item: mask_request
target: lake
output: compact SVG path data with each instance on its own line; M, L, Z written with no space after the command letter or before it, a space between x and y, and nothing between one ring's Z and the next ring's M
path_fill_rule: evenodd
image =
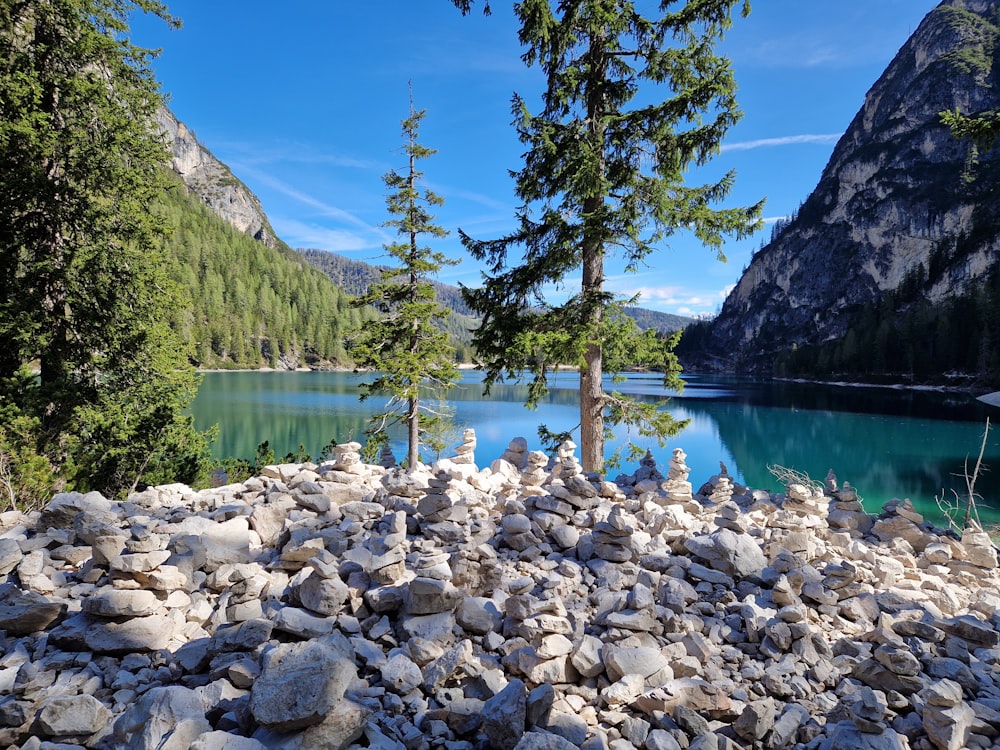
M651 450L664 474L673 448L684 449L695 490L726 464L731 475L752 487L778 490L779 486L767 466L791 467L821 481L832 467L840 481L848 481L859 491L868 512L876 512L892 497L909 498L928 518L940 519L935 496L966 495L963 466L974 467L987 417L1000 412L963 393L869 387L836 386L774 381L761 382L715 375L684 374L686 386L681 394L666 393L654 374L631 374L615 389L642 399L671 398L668 408L679 419L690 419L689 426L660 449L655 440L640 443ZM302 446L316 458L328 443L363 440L367 417L385 403L375 397L362 404L358 399L358 384L366 381L366 375L340 372L206 372L192 410L199 430L218 424L221 430L212 452L218 457L252 457L258 444L267 439L279 457ZM495 385L489 397L482 396L481 372L465 370L461 383L448 394L456 426L448 445L459 445L463 428L474 427L477 436L476 463L483 468L500 455L513 437L526 437L531 449L540 448L536 427L542 422L551 430L567 430L578 423L578 375L569 371L552 377L550 396L534 412L522 406L527 387L515 384ZM1000 472L982 474L975 488L984 497L979 512L984 523L1000 522ZM1000 430L991 430L984 463L1000 468ZM405 436L400 429L391 443L398 459L405 455ZM635 469L635 464L607 472L610 478Z

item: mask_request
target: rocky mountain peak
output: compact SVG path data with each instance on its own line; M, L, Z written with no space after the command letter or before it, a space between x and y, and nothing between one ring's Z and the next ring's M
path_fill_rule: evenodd
M755 255L712 327L708 344L710 356L738 367L765 372L775 354L797 345L814 344L842 336L860 307L899 287L919 265L934 272L928 279L928 296L933 303L965 290L969 282L987 272L997 261L1000 250L1000 204L995 189L1000 173L1000 152L954 138L940 120L941 111L957 109L968 115L1000 109L995 58L1000 28L999 0L946 0L928 14L865 97L862 107L836 146L818 184L791 222Z
M274 247L276 243L275 234L269 223L258 198L220 161L207 149L199 143L193 131L180 121L164 106L157 112L157 122L166 136L172 152L171 167L181 178L190 191L199 197L219 216L239 231L246 233L270 247Z

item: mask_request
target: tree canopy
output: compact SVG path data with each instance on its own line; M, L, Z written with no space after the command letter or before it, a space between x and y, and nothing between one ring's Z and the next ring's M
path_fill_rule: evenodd
M207 448L182 411L197 389L186 351L167 324L168 311L180 303L158 248L164 227L149 207L164 188L165 146L152 123L161 99L149 65L152 53L130 42L128 20L133 12L151 13L176 26L165 6L152 0L26 0L0 5L0 276L3 284L0 317L0 454L36 468L37 490L62 485L114 493L151 479L186 480L193 476Z
M684 174L717 155L722 138L741 115L735 99L736 85L729 61L714 49L730 25L736 5L747 15L750 4L736 0L661 1L658 16L645 17L634 2L606 0L526 0L515 5L526 64L539 66L546 79L540 107L535 113L519 94L512 98L516 129L527 148L522 168L515 173L517 195L523 202L516 216L518 228L500 239L480 240L461 234L468 251L488 264L481 288L464 290L470 306L484 317L475 341L486 370L486 386L527 369L532 375L530 404L545 394L547 372L563 364L580 367L582 464L589 471L603 468L606 429L620 423L638 426L642 434L664 438L680 427L664 410L604 391L602 373L637 365L662 369L665 385L679 385L677 360L671 352L677 337L643 333L620 310L629 300L616 299L605 287L605 259L618 256L631 272L643 267L649 255L677 232L688 231L723 258L722 245L726 236L742 237L759 228L763 202L748 207L715 208L728 197L736 178L732 172L704 185L687 186ZM580 290L564 301L558 298L570 274L581 273Z

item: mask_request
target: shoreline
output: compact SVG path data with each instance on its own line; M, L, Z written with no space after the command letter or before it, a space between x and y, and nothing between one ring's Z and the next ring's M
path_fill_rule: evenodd
M472 450L412 472L361 462L356 443L343 443L324 464L278 464L241 483L200 490L177 484L150 487L120 503L94 493L60 493L39 513L5 515L4 563L10 570L3 601L9 671L17 671L17 709L0 729L0 745L19 747L86 734L92 747L319 747L335 736L341 748L367 734L373 747L416 747L427 738L455 737L455 746L516 748L789 747L913 747L987 748L1000 729L998 689L1000 560L988 534L973 528L958 536L929 524L904 500L871 515L847 486L830 492L792 482L778 492L740 488L723 476L695 493L682 456L672 465L672 477L638 472L622 485L587 478L567 445L556 464L512 444L505 461L488 470L475 467ZM93 518L94 541L70 533L79 518ZM132 530L136 508L149 534L138 550Z
M804 378L784 378L777 377L769 379L781 382L816 385L845 388L875 388L880 389L962 393L972 395L979 401L989 406L1000 408L1000 391L994 391L977 394L978 388L967 386L934 385L897 383L873 383L837 380L833 381L815 380ZM256 368L196 368L197 374L236 372L292 373L325 372L334 372L349 373L370 371L342 366L323 368L300 367L291 369L264 367ZM460 371L482 370L479 366L468 363L462 363L457 366ZM706 373L691 371L690 375L715 374L720 373ZM560 369L576 369L569 367Z
M972 395L979 401L989 406L1000 408L1000 391L995 391L976 394L977 388L969 386L961 386L891 383L873 383L837 380L833 381L815 380L803 378L784 378L777 377L769 379L782 382L817 385L846 388L874 388L883 389L963 393ZM257 372L290 373L325 372L367 372L350 367L343 366L323 368L300 367L291 369L264 367L258 368L196 368L196 373ZM479 366L468 363L460 363L457 368L461 371L482 370ZM690 375L708 374L691 370ZM574 368L558 368L562 369L576 369Z

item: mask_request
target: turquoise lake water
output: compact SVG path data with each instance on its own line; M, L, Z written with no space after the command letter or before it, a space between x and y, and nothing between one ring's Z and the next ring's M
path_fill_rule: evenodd
M735 478L755 488L780 489L768 466L790 467L821 481L830 469L857 488L869 512L876 512L893 497L908 498L928 517L939 517L935 496L966 495L963 467L975 465L987 417L997 418L1000 410L963 393L754 381L686 373L683 393L665 393L659 378L651 374L633 374L615 388L636 397L657 400L670 396L669 411L679 419L690 419L690 425L661 448L653 440L640 443L651 450L663 472L674 447L684 449L695 489L719 471L720 460ZM218 423L221 432L212 452L217 456L251 457L259 443L267 439L279 456L303 446L315 458L329 442L363 441L367 417L384 404L375 397L364 403L358 401L358 384L367 380L365 375L339 372L206 372L192 412L200 430ZM474 427L477 437L476 464L486 466L501 454L513 437L525 437L532 449L541 448L536 427L542 422L551 430L567 430L578 423L577 374L568 372L553 377L550 397L534 412L522 406L527 388L512 383L494 386L489 397L483 397L480 372L468 371L449 395L456 428L448 445L459 445L464 427ZM991 430L984 463L997 470L984 472L975 488L982 496L980 511L983 523L1000 522L1000 431ZM400 431L392 443L397 457L405 455L404 434ZM626 465L608 475L634 471L635 465Z

